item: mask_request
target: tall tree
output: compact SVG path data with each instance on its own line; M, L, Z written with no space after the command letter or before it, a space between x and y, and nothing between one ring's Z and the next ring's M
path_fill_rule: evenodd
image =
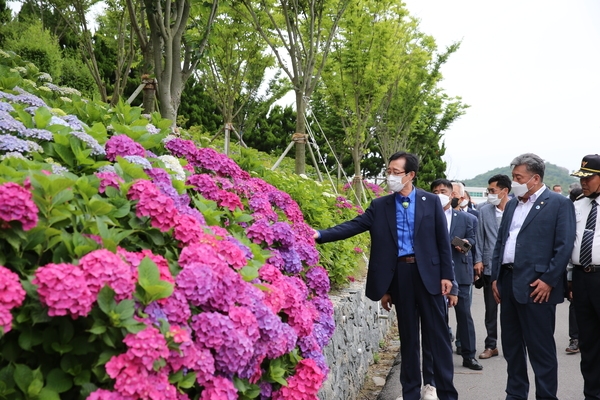
M279 65L291 81L296 97L296 111L297 117L294 137L295 141L295 172L299 174L305 172L305 151L306 137L305 114L306 102L311 96L320 77L329 53L331 43L334 38L339 22L351 0L242 0L249 19L253 22L255 27L274 53Z
M404 20L408 14L400 0L360 0L352 2L340 24L339 34L333 44L331 54L323 74L323 79L328 97L335 108L345 130L347 143L351 151L354 167L355 190L360 197L362 186L361 161L369 147L374 136L375 117L392 83L402 60L401 54L414 38L416 23Z
M236 13L232 13L228 6L221 6L220 14L217 18L210 36L203 64L200 65L201 78L205 84L208 92L218 106L223 117L223 130L225 137L225 153L229 155L229 139L231 132L234 128L233 121L244 108L249 101L257 97L260 89L263 84L266 70L274 65L274 57L266 52L266 44L249 21L243 19Z
M165 118L170 119L175 126L182 93L186 82L196 68L204 51L214 21L217 15L219 0L213 0L208 8L203 3L194 8L194 12L191 18L192 4L191 0L144 0L146 15L150 30L150 39L154 63L154 69L158 83L157 94L160 105L161 115ZM184 36L187 30L192 27L196 29L196 35L189 32Z

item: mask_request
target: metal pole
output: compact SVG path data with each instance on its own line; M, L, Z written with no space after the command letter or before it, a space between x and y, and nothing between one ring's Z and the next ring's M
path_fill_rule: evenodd
M287 148L285 150L270 170L274 171L282 161L283 159L287 154L293 146L296 143L293 141L291 141Z

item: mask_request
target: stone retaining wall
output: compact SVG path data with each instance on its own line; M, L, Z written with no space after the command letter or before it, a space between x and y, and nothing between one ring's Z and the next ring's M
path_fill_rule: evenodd
M356 400L365 378L369 365L373 363L375 353L379 352L379 344L385 337L392 324L396 324L396 311L388 312L383 309L378 309L378 303L370 300L365 296L365 281L358 281L353 283L347 288L331 296L335 311L334 315L336 326L334 335L324 351L330 370L328 378L321 388L319 395L319 400ZM378 314L389 317L381 319Z

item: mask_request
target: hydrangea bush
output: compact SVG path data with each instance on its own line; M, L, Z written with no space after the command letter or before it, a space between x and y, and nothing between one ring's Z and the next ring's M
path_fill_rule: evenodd
M321 351L334 332L333 307L328 297L330 283L327 271L320 265L312 234L297 202L286 192L245 171L232 160L210 148L199 148L193 142L165 135L170 123L157 115L143 116L140 109L121 104L114 108L80 98L78 93L48 85L48 77L17 57L0 50L0 260L0 399L314 399L329 370Z

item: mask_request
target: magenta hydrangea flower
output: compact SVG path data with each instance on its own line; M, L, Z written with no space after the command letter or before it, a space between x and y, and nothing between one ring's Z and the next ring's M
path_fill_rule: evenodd
M20 306L25 298L26 294L21 285L18 275L3 266L0 265L0 326L5 334L12 329L12 318L11 309Z
M200 400L238 400L238 395L237 390L234 385L232 381L226 378L222 377L215 376L211 380L204 383L204 389L200 396Z
M0 229L6 229L10 228L9 222L14 221L20 222L24 231L30 230L36 226L38 222L38 209L36 205L33 201L31 192L19 185L13 182L8 182L0 185Z
M223 240L218 242L218 248L217 253L219 258L224 261L232 267L237 270L238 270L247 265L246 255L241 248L237 245L227 240Z
M154 362L162 358L167 358L169 354L166 340L157 328L150 326L145 329L135 334L128 334L122 341L129 347L126 353L128 358L133 361L139 362L149 370L154 369Z
M134 400L128 396L124 396L119 393L103 389L98 389L90 394L87 398L87 400Z
M131 268L120 256L105 249L100 249L91 252L82 257L78 263L85 275L85 279L90 290L95 296L101 290L104 285L107 285L115 291L115 300L120 301L124 299L132 298L135 287L135 278Z
M215 274L209 266L192 264L188 267L184 268L178 275L176 279L176 285L178 292L186 298L192 305L200 307L208 303L211 293L216 285L215 278Z
M221 207L229 209L230 211L234 211L239 208L241 210L245 209L239 197L234 193L223 190L220 190L218 193L217 204Z
M205 238L211 241L209 242L202 242L185 247L180 254L179 261L180 266L184 268L189 265L199 263L199 264L212 266L219 265L226 265L222 259L218 256L217 247L218 240L208 235Z
M152 182L140 179L135 181L128 191L128 198L131 200L139 200L135 210L138 217L150 217L152 227L157 228L163 232L170 230L175 224L175 220L178 214L174 201L166 195L162 194Z
M194 174L187 179L186 184L192 186L197 191L204 197L209 200L217 201L219 197L219 193L221 190L211 176L207 174Z
M99 172L95 174L100 180L99 190L98 188L99 193L105 193L106 187L111 186L119 190L119 185L125 181L118 175L114 172L107 171L105 172Z
M322 383L325 376L313 359L302 359L296 366L296 373L288 378L288 386L283 386L278 390L273 393L273 400L316 400L318 391Z
M114 162L117 156L136 156L145 157L145 150L142 145L136 142L132 139L126 135L122 134L112 136L106 143L105 147L107 159Z
M38 285L38 294L41 302L48 307L48 315L53 316L62 316L69 315L75 319L81 316L87 316L90 312L96 299L96 295L88 288L85 271L78 267L67 263L57 264L50 263L37 269L32 283Z
M174 238L180 241L183 246L187 246L195 243L199 243L205 235L201 225L200 224L197 219L190 215L178 215L175 220L175 223L173 235Z
M254 243L258 244L265 243L270 246L274 243L275 239L275 234L271 228L271 225L267 219L260 219L246 229L246 233L248 238Z

